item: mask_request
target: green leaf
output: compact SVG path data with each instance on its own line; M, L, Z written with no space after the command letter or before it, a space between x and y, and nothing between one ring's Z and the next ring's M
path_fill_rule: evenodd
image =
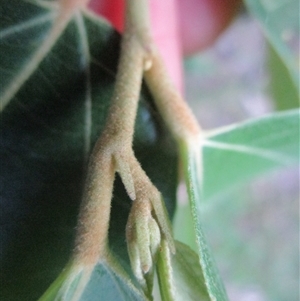
M219 194L232 187L247 181L261 174L273 169L288 166L295 164L299 161L299 110L292 110L280 113L276 113L230 127L210 135L203 142L203 193L204 199L208 199Z
M194 300L205 301L209 299L204 283L204 279L202 270L199 264L199 260L198 255L187 246L179 242L176 242L176 253L171 259L174 278L174 283L176 290L177 295L176 296L176 300Z
M299 28L299 0L244 0L249 10L256 18L259 22L267 38L279 55L288 69L295 85L298 91L298 98L299 96L299 39L300 35Z
M286 67L274 49L270 44L268 48L269 49L268 54L268 62L270 74L270 82L269 89L275 104L277 110L286 110L300 107L299 106L299 96L296 88Z
M170 253L170 259L164 258L169 256L163 244L158 260L158 276L161 290L164 297L163 300L166 301L170 300L177 301L193 300L204 301L210 300L205 287L203 274L199 263L199 259L196 253L187 246L180 242L176 241L176 254L172 255Z
M132 280L130 275L120 266L117 259L110 256L96 265L92 271L88 269L80 268L75 266L69 265L67 267L49 288L38 301L94 301L99 300L99 297L104 298L107 300L118 300L123 301L130 300L141 301L148 300L140 289L136 281Z
M197 252L197 247L195 239L195 234L193 222L191 212L186 198L183 202L178 202L177 207L173 221L173 226L174 238L179 241L187 245L193 250Z
M237 184L259 175L260 174L274 168L294 164L299 160L299 110L293 110L274 114L236 126L232 126L222 131L212 134L200 141L201 146L201 150L199 155L199 141L186 142L182 141L180 144L184 170L184 177L186 182L195 232L195 236L198 249L199 259L202 269L208 294L212 300L228 300L217 271L202 228L202 221L200 211L200 207L204 200L212 197Z
M207 292L211 301L224 301L228 300L224 286L220 277L210 250L208 245L202 228L200 212L199 211L199 207L203 198L202 191L203 175L202 163L197 141L187 143L184 141L180 142L181 157L183 164L184 172L184 176L187 188L191 210L194 226L200 264L202 271Z
M27 67L33 61L37 62L35 56L38 50L49 37L58 12L54 2L48 1L35 1L1 0L0 43L0 95L4 110L1 116L0 152L1 172L1 234L0 264L2 269L0 275L0 299L8 301L26 301L37 300L61 272L69 260L73 245L76 224L88 156L96 140L103 128L113 88L119 52L120 37L109 25L97 17L86 11L78 11L61 32L57 39L48 44L49 49L32 70ZM176 148L154 107L148 92L143 88L136 122L134 146L135 153L149 177L163 194L170 217L174 214L177 180L177 159ZM115 182L109 237L111 249L119 261L133 283L136 283L130 270L125 238L125 227L131 203L118 176ZM122 281L122 289L131 296L132 291L127 282ZM104 300L109 300L111 292L103 289L100 294ZM26 80L22 82L19 75L26 70ZM121 277L117 272L112 279L110 283ZM92 285L97 286L99 280L95 280ZM11 95L4 102L4 95ZM107 271L114 268L108 264Z

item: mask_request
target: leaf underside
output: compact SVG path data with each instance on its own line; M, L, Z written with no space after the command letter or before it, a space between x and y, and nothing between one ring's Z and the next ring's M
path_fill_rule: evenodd
M276 113L239 124L209 135L202 143L203 169L202 173L206 175L203 178L203 198L206 200L219 195L225 191L233 187L244 183L262 174L275 169L296 165L299 161L299 110L296 109L280 113Z
M184 169L184 177L186 181L194 228L189 230L194 234L205 284L211 300L228 300L219 276L202 228L202 221L200 209L202 204L210 198L222 193L237 184L245 182L263 173L276 168L296 164L299 160L299 110L293 110L280 113L270 115L222 130L217 131L200 141L199 148L181 141L181 151Z

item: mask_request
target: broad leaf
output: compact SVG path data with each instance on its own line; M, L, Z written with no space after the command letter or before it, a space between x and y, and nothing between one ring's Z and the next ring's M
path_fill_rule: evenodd
M217 271L203 231L200 210L204 200L212 197L235 185L239 182L245 181L271 169L292 164L299 160L299 110L295 110L275 114L225 129L200 140L200 146L198 141L188 142L181 141L181 157L183 161L184 171L184 177L186 182L190 204L192 217L194 223L195 235L199 257L207 289L211 300L228 300Z
M209 135L203 142L203 195L205 200L221 193L235 185L242 183L250 179L270 170L291 165L296 164L299 159L299 110L292 110L281 113L277 113L240 124Z
M103 128L113 88L118 57L119 35L97 17L85 11L77 12L57 37L48 43L48 51L44 52L44 57L36 59L37 50L49 39L58 11L53 1L36 1L2 0L1 5L0 35L1 40L0 51L1 102L4 108L1 117L1 149L0 154L1 172L1 248L0 299L10 301L37 300L60 273L68 261L73 245L76 223L88 156L94 143ZM136 154L144 169L155 184L162 192L171 217L174 213L177 178L177 162L174 144L154 108L148 93L143 89L136 124L134 147ZM110 227L110 245L131 280L135 282L129 267L125 238L125 226L131 203L121 182L117 177L112 204L112 217ZM113 267L107 266L104 275L105 283L119 285L115 280L120 275L111 276L110 271ZM132 289L121 279L124 294L132 295ZM108 300L113 292L102 290L101 294L104 300ZM98 280L94 280L91 285L98 286Z
M299 95L299 39L300 35L299 28L299 0L245 0L245 2L250 11L260 23L266 36L287 67L290 73L294 83L297 88Z

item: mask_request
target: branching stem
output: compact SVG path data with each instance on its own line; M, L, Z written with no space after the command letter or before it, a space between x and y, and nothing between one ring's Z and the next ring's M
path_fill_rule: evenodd
M134 201L126 229L129 254L134 272L143 283L144 274L152 270L152 262L161 240L166 241L169 249L174 253L175 249L170 223L161 195L144 172L136 158L132 149L134 127L143 75L144 75L159 110L170 130L176 139L188 141L199 135L200 129L195 118L173 85L166 71L163 63L150 37L150 31L147 0L127 0L125 29L122 40L120 58L112 101L105 127L93 150L90 160L87 179L78 224L75 250L73 255L74 261L82 264L95 265L98 260L105 258L108 247L108 232L113 184L115 172L119 173L129 196ZM144 292L149 293L147 286Z
M149 24L147 16L148 5L146 0L127 0L125 31L122 39L120 60L119 62L114 93L105 128L97 142L91 155L85 189L79 219L74 257L75 262L94 265L100 258L104 258L108 247L108 231L113 184L115 172L119 172L129 196L137 203L135 214L132 214L129 223L134 224L138 214L144 208L149 207L148 213L150 217L155 212L160 229L170 244L170 248L174 251L174 245L168 218L160 193L151 182L136 159L132 149L132 143L134 132L134 127L143 74L144 70L151 67L151 58L152 53L149 42ZM144 235L151 235L149 232Z

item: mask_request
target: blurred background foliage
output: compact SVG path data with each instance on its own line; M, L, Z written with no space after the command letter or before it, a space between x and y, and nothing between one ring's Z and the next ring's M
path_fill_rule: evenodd
M205 130L228 125L264 115L271 112L299 107L299 2L295 0L258 0L252 1L248 0L235 21L211 48L195 56L186 59L184 67L185 76L186 97L196 114L199 121ZM299 299L299 167L295 166L266 174L245 185L236 187L216 198L204 201L201 207L204 227L231 301L295 301ZM178 187L179 205L175 222L175 235L195 249L191 219L184 190ZM183 229L182 225L183 221L189 225Z

